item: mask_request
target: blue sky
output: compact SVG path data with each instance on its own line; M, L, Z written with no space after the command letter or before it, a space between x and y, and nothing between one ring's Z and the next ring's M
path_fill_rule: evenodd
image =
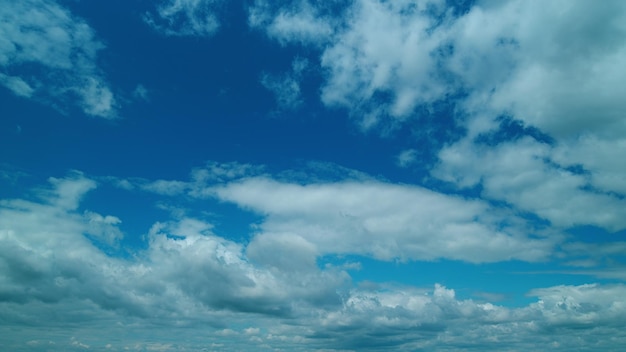
M13 351L84 350L135 351L368 351L517 351L549 348L558 351L617 351L626 346L626 239L626 117L626 3L619 1L475 1L264 1L189 0L125 1L0 0L0 343Z

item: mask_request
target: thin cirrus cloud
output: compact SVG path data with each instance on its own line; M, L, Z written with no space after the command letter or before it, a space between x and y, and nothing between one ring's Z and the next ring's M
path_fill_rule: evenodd
M22 97L34 99L53 106L62 111L67 110L61 107L68 102L73 102L88 115L104 118L115 118L117 114L117 104L114 94L96 64L98 52L105 46L95 38L94 31L89 25L55 2L46 0L29 0L20 2L6 1L0 2L2 10L0 25L0 66L4 72L0 73L0 83L17 95Z

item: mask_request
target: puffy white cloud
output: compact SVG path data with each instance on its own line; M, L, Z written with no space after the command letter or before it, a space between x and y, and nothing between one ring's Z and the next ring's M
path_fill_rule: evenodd
M594 225L616 231L626 227L626 203L617 196L586 189L590 181L586 175L560 168L549 162L552 148L548 145L527 137L513 142L504 142L495 146L476 144L470 141L465 140L443 149L439 155L441 164L432 171L434 175L463 187L482 186L482 195L487 198L506 201L525 211L534 213L560 227L569 227L577 225Z
M28 0L18 2L3 0L0 5L3 9L0 20L0 66L5 72L0 75L0 82L17 95L47 102L57 108L66 101L79 100L76 104L88 115L106 118L115 118L117 105L114 95L96 65L97 52L104 47L95 37L92 28L81 19L74 16L66 9L51 0Z
M79 172L64 178L51 178L51 187L37 192L40 198L31 200L1 200L0 208L0 310L4 319L0 331L6 338L3 344L14 350L79 349L88 346L93 349L188 350L210 345L216 350L224 349L255 350L266 348L297 350L328 349L362 350L391 349L454 349L475 347L484 350L501 350L503 344L515 349L527 349L540 343L565 351L591 345L600 349L616 349L626 338L620 326L626 315L626 288L622 285L556 286L532 290L529 294L538 298L535 303L515 309L458 297L454 290L440 285L429 288L377 285L350 287L350 277L338 267L319 268L316 261L324 244L304 234L269 232L256 236L246 245L215 235L211 223L187 217L155 223L147 233L147 246L124 258L107 255L86 236L97 228L119 240L119 217L81 210L79 200L96 185ZM217 191L226 199L238 199L241 204L267 212L269 219L299 215L308 207L321 220L341 208L356 216L395 207L385 194L390 193L404 205L418 196L425 198L435 210L427 215L433 216L440 206L457 202L473 211L483 209L484 205L457 199L442 200L419 189L355 183L301 186L257 177L228 182ZM464 210L454 206L458 214L441 215L447 222L465 218ZM345 189L365 193L363 197L352 198L341 192ZM341 239L336 238L337 250L327 249L331 254L345 252ZM259 196L269 197L268 186L276 194L265 202ZM172 329L176 329L177 341L170 340ZM251 195L238 194L245 186ZM328 193L334 193L335 206L328 197ZM224 170L225 165L213 165L215 169ZM371 209L373 201L383 205ZM577 338L570 338L575 328Z
M184 218L177 221L156 223L148 233L148 248L129 259L110 257L95 244L113 244L124 236L118 227L121 219L110 215L104 216L92 211L78 212L78 203L84 194L95 187L95 183L79 173L63 179L51 178L52 188L40 193L41 201L3 200L0 204L0 238L1 246L0 267L3 273L0 294L8 304L28 302L32 300L64 304L76 301L88 300L103 309L124 312L130 316L143 318L205 320L216 324L223 310L238 313L252 312L283 316L294 314L303 304L337 305L340 301L334 289L344 284L346 275L337 269L321 271L314 265L289 273L271 269L270 265L257 267L248 261L242 245L214 235L211 231L212 225L196 219Z
M165 35L176 36L211 36L218 30L220 23L215 13L219 8L222 2L221 0L162 0L157 8L156 13L148 13L144 16L144 20L152 27Z
M544 259L549 255L554 239L531 239L524 234L525 229L507 225L496 215L498 211L485 203L437 193L419 187L370 181L348 181L329 183L298 184L277 181L266 177L253 177L210 188L207 192L213 192L219 199L229 201L265 216L256 239L264 242L266 235L270 238L293 236L311 244L319 254L336 253L370 255L377 259L428 260L444 258L478 262L487 262L514 259L534 261Z
M347 28L339 32L322 55L321 60L322 67L328 70L328 79L322 91L322 101L329 105L338 105L352 109L356 106L357 110L364 109L363 113L375 113L373 124L379 119L388 116L403 119L410 115L418 105L433 103L451 92L447 82L438 77L439 72L435 70L437 57L431 53L441 45L443 39L435 28L439 26L438 19L428 14L433 9L444 11L433 2L416 3L411 1L384 2L364 0L357 1L344 20ZM376 96L391 94L390 102L383 102L382 109L375 109L381 102ZM445 12L437 14L445 17ZM366 125L371 123L365 120Z
M253 7L252 15L266 20L260 22L268 33L282 42L303 42L289 26L282 27L279 37L271 23L283 12L306 19L315 17L333 29L320 48L320 63L326 74L321 93L322 102L330 106L341 106L350 111L364 128L371 128L385 121L393 126L399 123L413 124L419 130L414 118L427 112L432 104L446 101L453 104L458 124L467 130L467 137L439 151L440 162L433 175L463 187L473 185L483 186L483 195L493 200L506 202L522 211L531 212L560 226L590 224L604 227L612 231L624 228L621 198L626 190L622 181L626 171L619 161L625 145L624 69L626 59L626 7L622 1L608 1L601 6L588 1L554 1L549 4L539 1L478 1L463 9L451 8L443 1L396 1L361 0L348 3L333 16L321 5L311 2L295 2L278 9L260 6ZM504 135L499 137L505 143L490 150L473 139L507 129L502 122L510 119L552 140L549 145ZM593 204L595 210L589 211L585 204Z

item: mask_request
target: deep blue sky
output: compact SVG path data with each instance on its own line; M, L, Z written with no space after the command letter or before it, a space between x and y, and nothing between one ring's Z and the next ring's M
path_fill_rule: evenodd
M626 217L625 117L626 7L622 2L562 1L396 1L364 0L331 2L190 0L124 1L0 0L0 343L14 351L77 350L402 350L533 350L548 345L555 350L620 350L626 343L620 324L626 319L625 253Z

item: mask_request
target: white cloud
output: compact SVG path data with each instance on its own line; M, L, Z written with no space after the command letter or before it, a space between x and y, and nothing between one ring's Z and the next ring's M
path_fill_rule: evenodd
M114 232L121 220L114 216L80 211L79 200L96 184L79 173L74 173L66 178L51 178L51 189L38 192L40 200L4 200L0 202L0 307L5 324L0 329L7 338L3 343L14 351L27 348L60 349L82 348L190 350L210 345L217 349L257 350L261 348L304 350L335 348L348 350L387 349L451 349L470 346L484 350L501 350L502 344L525 351L538 343L554 346L554 350L570 351L579 345L611 350L626 340L621 324L626 317L626 288L622 285L556 286L532 290L529 295L538 298L537 302L515 309L458 298L454 290L437 284L433 288L403 287L386 285L350 287L348 274L335 267L320 268L314 263L324 244L303 235L274 232L255 237L248 246L214 235L212 224L188 217L155 223L149 232L147 247L126 258L111 257L97 247L84 235L96 228ZM423 190L376 184L354 183L300 186L257 178L226 184L220 191L248 206L263 209L270 215L264 227L302 213L306 207L320 220L331 219L329 215L341 208L356 216L412 204L409 200L422 199L437 211L437 207L451 203L456 214L434 215L447 222L467 218L463 213L484 209L483 205L456 199L441 199ZM179 340L175 342L166 337L176 327ZM340 253L344 244L336 237L337 249L328 252ZM247 187L251 195L237 195L238 188ZM21 324L8 335L7 324ZM265 201L267 187L272 189L274 196ZM399 205L391 204L386 193L391 193ZM366 196L352 198L356 189ZM483 246L482 253L488 257L490 248ZM570 337L575 328L576 340Z
M497 124L484 124L481 120L492 120L500 114L506 114L552 137L556 143L552 146L528 143L513 143L485 156L485 148L464 141L442 151L440 155L442 164L436 173L447 180L468 172L457 181L474 183L470 177L484 177L485 194L508 201L523 209L535 212L560 225L588 223L614 230L624 228L622 202L617 198L582 189L589 186L603 192L624 193L623 182L619 181L626 171L617 160L624 144L623 133L626 126L623 118L624 104L621 66L626 59L626 28L623 24L626 17L626 9L621 1L613 1L601 6L582 1L545 3L530 1L511 1L503 4L490 3L475 7L454 25L455 51L450 67L474 90L466 104L472 120L468 124L472 136L496 128ZM537 179L516 192L508 191L501 187L515 187L513 179L532 175ZM551 161L564 167L582 166L590 174L578 175L557 168L539 159ZM493 45L498 38L510 44ZM499 154L506 149L509 155ZM467 166L458 168L461 163Z
M17 95L37 99L57 107L68 101L78 98L77 104L86 114L106 118L115 118L117 105L113 94L96 65L97 52L104 46L96 40L92 29L81 19L74 16L67 10L52 0L27 0L18 2L2 0L0 5L3 9L0 20L0 65L8 74L0 74L0 82ZM35 71L43 70L44 74L27 73L21 68L26 65L34 65Z
M249 14L248 21L251 27L265 29L268 36L278 41L284 45L291 42L299 42L303 44L312 44L319 45L329 40L333 33L333 29L329 17L322 14L320 10L305 0L295 1L288 7L282 7L274 8L271 2L264 0L256 0L254 5L249 8Z
M384 182L351 170L342 169L332 165L314 166L305 176L295 171L283 172L275 176L260 173L260 169L249 165L208 163L206 168L194 169L190 181L160 180L142 183L141 189L165 195L188 195L195 198L214 198L232 203L263 216L262 222L257 225L258 231L250 245L251 255L261 258L256 249L274 247L291 257L291 253L301 253L298 257L306 261L319 255L334 254L354 254L371 256L383 260L434 260L442 258L475 262L490 262L515 259L530 261L546 260L553 251L553 246L562 239L561 235L532 227L530 223L509 210L496 208L487 202L434 192L422 187ZM215 178L227 170L228 178ZM260 261L270 262L278 259L269 257Z
M18 77L8 76L4 74L0 73L0 81L3 84L14 93L19 96L26 97L31 97L35 90L26 82L22 78Z
M300 185L287 182L280 182L264 177L255 177L208 189L205 193L213 192L219 199L229 201L266 216L254 241L272 241L289 236L320 254L336 253L370 255L377 259L432 260L443 258L462 260L473 262L487 262L514 259L534 261L545 259L550 253L553 239L531 239L515 226L507 227L497 215L498 210L492 208L486 203L436 193L420 187L374 182L349 181Z
M617 230L624 228L621 197L626 193L623 180L626 170L619 161L624 152L626 127L624 89L626 54L626 7L622 1L608 1L601 6L587 1L554 1L547 4L540 1L478 1L465 11L454 12L443 2L427 2L360 0L349 4L334 17L324 12L324 6L306 2L296 2L278 9L260 6L254 7L251 15L265 19L258 24L282 43L303 41L286 25L277 38L271 23L283 12L306 19L317 13L332 29L320 50L321 67L326 70L326 80L322 87L321 98L326 105L345 107L366 130L385 122L391 125L406 123L421 129L415 122L416 111L428 111L429 105L447 100L459 93L463 97L453 100L457 123L467 130L467 137L439 152L440 163L433 174L442 179L458 183L460 187L479 185L484 188L483 195L493 200L504 201L521 210L531 212L560 226L591 224ZM517 121L525 128L535 130L552 140L551 144L509 141L490 152L487 147L474 143L474 138L502 130L501 116ZM584 175L568 171L573 168L585 171ZM586 211L591 203L596 210ZM504 135L502 141L512 138Z
M222 2L221 0L162 0L157 8L156 14L151 13L147 13L144 18L149 25L163 34L173 36L211 36L218 30L220 23L215 13L219 8Z
M522 210L534 213L559 227L569 227L577 225L594 225L615 231L626 228L626 203L621 199L613 195L600 193L586 188L590 181L586 175L559 168L548 161L552 151L550 146L527 137L513 142L504 142L496 146L480 145L464 140L443 149L439 155L441 163L433 171L434 175L444 180L453 182L462 187L482 186L482 196L490 199L506 201Z

